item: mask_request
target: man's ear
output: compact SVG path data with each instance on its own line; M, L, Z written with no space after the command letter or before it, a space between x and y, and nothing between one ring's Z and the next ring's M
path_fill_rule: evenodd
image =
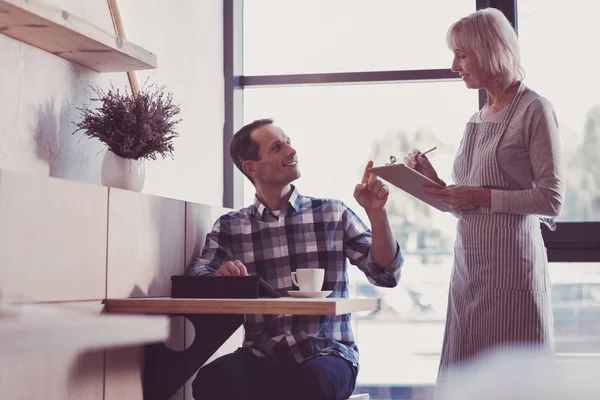
M254 177L255 171L256 173L254 161L250 160L246 160L242 162L242 168L246 175L251 176L249 177Z

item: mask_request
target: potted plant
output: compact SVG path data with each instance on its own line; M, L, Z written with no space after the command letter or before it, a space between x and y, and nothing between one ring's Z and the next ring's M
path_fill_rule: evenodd
M173 128L182 120L173 118L180 113L180 106L172 104L172 94L164 92L164 86L159 87L152 85L143 88L135 95L120 91L112 86L107 92L97 87L92 88L97 97L90 99L101 103L98 109L78 108L82 118L76 125L78 129L74 133L81 131L89 137L96 138L106 144L108 148L103 158L101 177L102 185L137 191L142 191L145 177L145 159L155 160L160 155L163 159L167 156L173 157L173 139L179 135Z

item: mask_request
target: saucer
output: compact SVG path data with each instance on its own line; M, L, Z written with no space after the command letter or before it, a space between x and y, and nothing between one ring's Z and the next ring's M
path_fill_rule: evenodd
M312 292L306 291L292 290L288 290L288 293L292 296L296 298L324 298L328 296L333 292L331 291L320 291Z

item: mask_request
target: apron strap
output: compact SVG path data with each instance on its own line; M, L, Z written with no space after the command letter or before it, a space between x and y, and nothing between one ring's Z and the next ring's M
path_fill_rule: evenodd
M523 82L521 81L517 92L502 123L507 124L510 120L524 91L525 86Z

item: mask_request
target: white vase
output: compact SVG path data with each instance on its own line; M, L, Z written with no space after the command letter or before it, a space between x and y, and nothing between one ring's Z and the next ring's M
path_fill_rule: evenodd
M140 160L126 159L119 156L114 153L108 148L102 161L101 178L102 184L106 186L134 191L139 192L143 189L145 177L145 165L144 160Z

